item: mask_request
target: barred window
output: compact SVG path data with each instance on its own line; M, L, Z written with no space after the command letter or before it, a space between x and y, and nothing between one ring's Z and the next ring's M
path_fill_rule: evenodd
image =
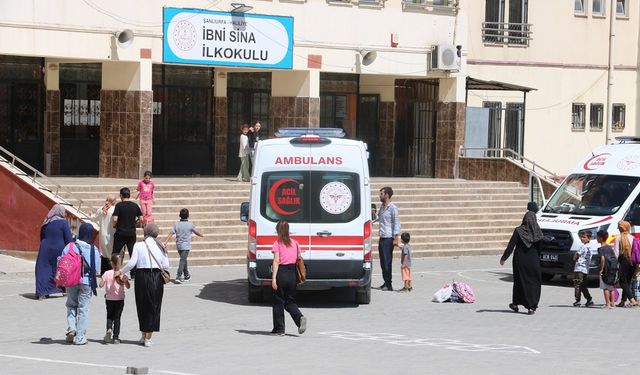
M585 123L586 105L583 103L572 103L572 116L571 120L572 126L572 130L585 130Z
M625 104L617 103L612 104L612 131L623 131L625 127Z
M590 130L603 130L603 121L604 109L603 104L599 103L592 103L590 106Z

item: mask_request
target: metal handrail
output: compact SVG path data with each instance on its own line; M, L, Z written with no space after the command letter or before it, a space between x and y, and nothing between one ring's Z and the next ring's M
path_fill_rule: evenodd
M526 23L494 22L483 22L481 30L482 32L482 38L485 43L505 44L522 45L529 45L529 41L533 39L531 38L532 30L531 32L532 24Z
M556 180L561 179L559 175L541 166L534 161L525 157L519 153L509 148L482 148L466 147L460 146L460 150L459 157L477 157L479 156L467 156L467 151L479 151L484 153L484 155L479 157L484 158L507 158L517 162L519 161L522 167L532 172L557 187L559 185ZM525 166L525 162L531 163L531 168ZM542 176L535 168L547 174ZM548 177L552 175L552 179Z
M77 201L77 205L75 205L65 198L60 195L60 192L70 195L73 194L65 189L59 184L46 175L42 173L0 145L0 161L4 161L10 164L12 168L19 172L15 174L27 177L31 180L31 183L39 187L39 189L47 191L53 194L58 203L62 204L74 209L77 213L79 218L84 220L91 221L91 217L81 210L83 204L83 200L78 198L73 198L72 200ZM44 180L50 184L48 186L44 184L35 178ZM55 191L50 188L50 186L55 188ZM29 171L29 173L25 173L25 169Z

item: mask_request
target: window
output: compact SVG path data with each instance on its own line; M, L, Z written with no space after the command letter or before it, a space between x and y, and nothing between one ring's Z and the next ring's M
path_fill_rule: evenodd
M592 15L595 16L603 16L605 15L604 8L604 0L592 0Z
M359 177L357 173L324 171L275 171L264 173L262 177L262 190L266 198L261 200L260 209L262 216L273 222L281 220L286 220L292 223L347 223L360 216L360 204ZM311 156L301 158L313 158Z
M504 9L505 7L504 0L486 0L485 11L484 42L497 43L501 43L503 38L501 38L504 19Z
M625 126L625 104L615 103L612 106L612 131L620 131L624 130Z
M590 106L590 130L603 130L603 104L597 103L592 103Z
M529 41L529 25L527 24L528 20L528 0L509 0L509 44L528 45Z
M489 108L488 139L488 148L500 148L501 125L502 119L502 102L491 102L487 101L482 103L484 108ZM498 156L499 151L492 151L494 152L489 152L489 156Z
M626 0L616 0L616 14L617 16L628 17L628 1Z
M574 12L575 14L584 15L585 13L584 0L575 0L574 5Z
M572 103L572 130L585 130L585 119L586 105L582 103Z

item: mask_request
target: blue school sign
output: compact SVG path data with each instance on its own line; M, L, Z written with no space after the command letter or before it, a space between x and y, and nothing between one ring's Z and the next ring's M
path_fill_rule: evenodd
M293 17L247 14L240 14L193 9L169 8L163 8L163 61L171 63L268 68L291 69L293 58Z

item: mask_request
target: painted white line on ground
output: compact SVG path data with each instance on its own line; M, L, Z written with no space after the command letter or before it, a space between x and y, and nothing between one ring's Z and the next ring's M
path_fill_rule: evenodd
M466 343L459 340L450 339L428 338L410 338L400 334L380 333L362 333L342 331L329 331L327 332L320 332L319 334L341 339L357 341L367 340L383 342L387 344L391 344L405 346L428 346L451 350L474 352L495 352L508 353L531 354L540 354L540 352L529 347L523 346L500 344L480 344Z
M101 364L84 362L72 361L56 360L45 358L31 357L15 355L4 354L0 354L0 357L15 359L19 359L31 361L53 363L73 365L82 366L104 368L121 369L126 371L127 366L111 365ZM153 372L169 374L176 375L197 375L195 374L188 373L163 370L154 370Z

